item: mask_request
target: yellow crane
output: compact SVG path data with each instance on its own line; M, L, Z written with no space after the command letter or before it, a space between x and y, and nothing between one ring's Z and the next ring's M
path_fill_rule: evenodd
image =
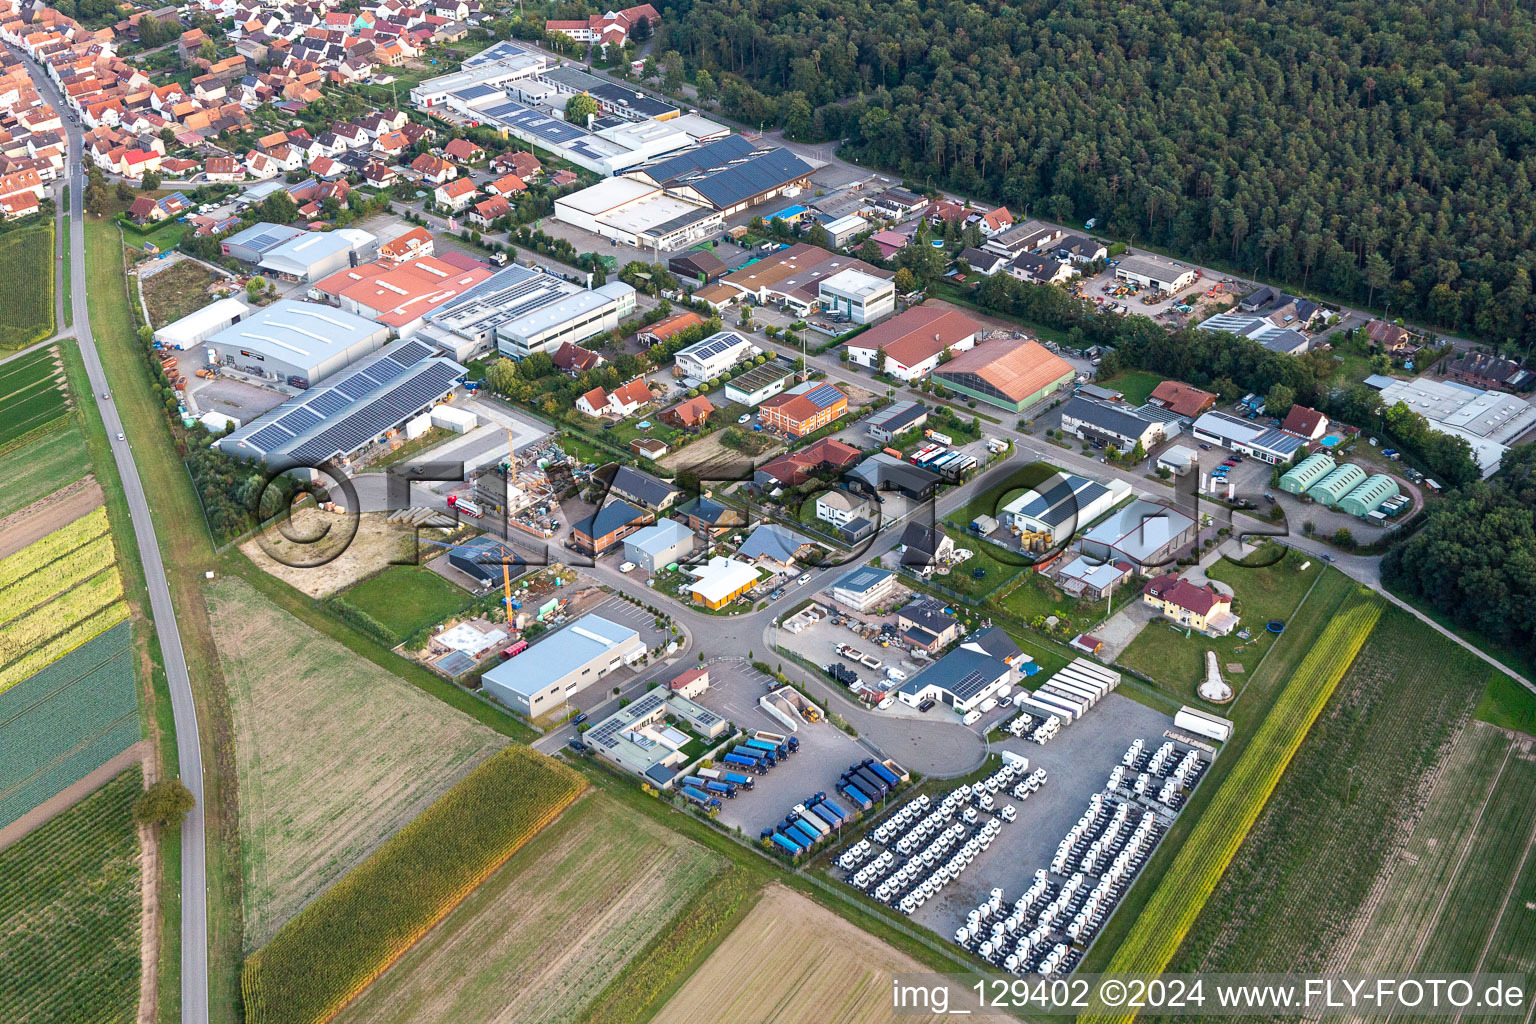
M505 542L502 554L502 564L504 591L504 606L509 626L513 620L513 609L509 571L507 563L507 546ZM517 471L514 436L510 428L505 428L508 441L509 459L508 482L509 480L508 500L510 504L510 490L516 487ZM508 524L507 528L510 528L511 511L509 507L505 512Z

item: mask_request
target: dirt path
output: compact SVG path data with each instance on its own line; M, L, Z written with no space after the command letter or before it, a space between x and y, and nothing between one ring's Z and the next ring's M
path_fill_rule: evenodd
M87 514L104 502L103 492L92 474L87 476L7 516L0 520L0 558L6 557Z
M147 741L141 741L131 746L79 780L56 794L4 827L0 829L0 850L4 850L100 788L123 771L137 763L148 763L152 753Z
M141 892L142 896L140 929L141 983L138 1024L154 1024L158 1015L158 971L160 944L160 886L160 857L157 832L141 825L138 829L141 855ZM146 758L143 763L143 782L146 788L158 781L158 761L153 758Z

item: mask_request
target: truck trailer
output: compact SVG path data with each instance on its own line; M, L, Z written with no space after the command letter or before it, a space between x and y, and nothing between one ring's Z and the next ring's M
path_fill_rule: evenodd
M798 844L793 842L780 833L773 833L770 840L781 850L792 856L798 856L804 851Z
M757 759L748 757L732 752L724 755L722 760L728 763L748 768L758 774L765 774L766 769Z
M715 773L721 781L729 782L746 789L750 790L754 787L755 783L749 776L741 773L729 771L719 771ZM703 774L702 770L699 774Z
M840 792L858 808L867 811L873 806L872 801L852 781L844 781L840 788Z
M863 763L865 767L869 768L893 787L899 784L899 778L882 763L874 759L866 759Z
M705 787L708 791L724 795L728 799L734 799L736 792L736 787L732 784L711 779L705 781Z

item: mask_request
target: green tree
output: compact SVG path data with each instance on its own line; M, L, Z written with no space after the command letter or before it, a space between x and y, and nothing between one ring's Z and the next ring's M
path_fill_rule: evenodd
M1269 389L1264 402L1269 416L1283 417L1296 402L1296 391L1291 387L1284 384L1276 384Z
M247 282L245 290L250 301L254 302L258 300L267 287L267 283L266 279L258 275L253 277Z
M143 175L141 181L141 190L145 192L151 192L156 190L160 187L161 181L161 176L157 171L146 170Z
M133 816L136 824L158 831L171 827L178 827L195 805L195 798L179 779L165 779L151 785L134 801Z
M135 197L132 187L128 182L119 180L114 189L117 200L125 205L131 203Z
M902 267L896 271L893 282L896 290L899 294L908 294L917 289L917 282L912 270L906 267Z
M695 87L700 103L709 103L716 97L718 90L714 78L706 68L700 68L695 75Z
M685 70L682 56L677 50L668 50L661 56L661 63L664 69L663 80L663 88L669 92L676 92L683 82L685 77Z
M597 102L590 96L583 93L574 95L567 100L564 110L564 115L567 122L585 127L589 124L589 119L597 115L599 111Z

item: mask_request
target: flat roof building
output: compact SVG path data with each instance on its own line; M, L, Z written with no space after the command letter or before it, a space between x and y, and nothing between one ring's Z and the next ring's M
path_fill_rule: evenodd
M578 291L549 304L540 306L498 325L495 330L498 351L503 355L520 360L535 352L552 351L566 341L574 344L616 328L623 318L633 313L636 305L636 289L620 281L612 281L591 290Z
M725 734L728 724L719 716L671 687L648 692L611 716L596 723L581 738L597 755L644 779L657 788L667 788L690 760L682 750L690 737L679 729L667 726L667 719L673 719L706 740L717 740Z
M155 331L154 339L169 348L184 350L195 347L201 342L238 322L250 313L250 307L237 298L229 297L217 300Z
M1180 291L1194 283L1198 276L1194 268L1150 254L1126 256L1115 269L1115 276L1121 280L1171 293Z
M1219 411L1211 411L1203 414L1193 422L1192 432L1196 438L1224 446L1273 465L1290 461L1298 450L1307 446L1307 441L1296 435L1241 419Z
M718 332L676 352L674 358L676 371L684 377L705 381L718 376L754 354L756 349L750 340L735 332L726 330Z
M268 252L290 239L306 233L303 229L266 222L259 222L219 242L221 253L246 263L256 263Z
M340 271L316 282L310 289L310 297L334 296L334 301L343 309L383 324L401 337L410 337L423 326L427 315L458 300L476 285L492 277L492 271L486 268L462 270L434 257L423 257L397 265L382 261Z
M494 346L497 328L582 291L580 286L539 270L522 266L508 266L466 291L454 301L428 314L423 335L463 359Z
M890 600L896 586L896 575L888 570L871 566L861 566L845 574L833 583L829 594L835 602L851 610L862 613L879 606Z
M723 229L724 221L720 212L710 207L678 198L653 185L627 177L613 177L555 200L555 215L558 220L628 245L660 252L686 247Z
M766 400L783 392L795 375L793 368L776 360L772 360L736 375L725 386L725 396L728 401L754 407Z
M1497 472L1504 452L1521 436L1536 426L1536 406L1522 398L1496 391L1485 390L1449 380L1442 381L1421 377L1411 381L1387 379L1377 385L1387 409L1400 402L1426 418L1433 429L1462 438L1468 442L1484 480Z
M514 710L530 718L536 718L563 704L568 698L627 663L633 663L647 652L636 630L590 613L551 633L516 657L499 663L482 676L482 687L486 692Z
M1171 563L1181 549L1194 541L1198 532L1196 521L1191 517L1171 507L1137 498L1085 533L1080 543L1082 553L1098 561L1111 562L1125 560L1143 570Z
M820 281L818 288L818 300L824 311L845 316L857 324L871 323L893 312L895 307L895 290L893 281L861 270L849 268Z
M327 233L307 232L283 242L264 253L258 264L261 269L282 278L307 283L326 276L344 267L372 261L378 254L379 247L377 237L360 229L340 228Z
M389 328L345 311L312 303L284 299L256 310L237 323L205 338L198 347L208 350L208 361L270 380L286 382L305 389L379 349L389 338Z

